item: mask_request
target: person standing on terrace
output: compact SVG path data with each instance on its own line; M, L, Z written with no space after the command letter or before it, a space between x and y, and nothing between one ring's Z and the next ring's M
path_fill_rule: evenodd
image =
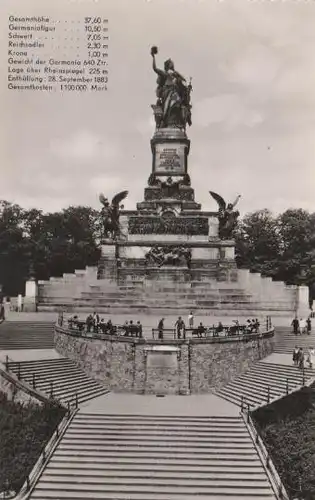
M189 328L192 329L193 329L194 325L194 316L192 310L188 316L188 320Z

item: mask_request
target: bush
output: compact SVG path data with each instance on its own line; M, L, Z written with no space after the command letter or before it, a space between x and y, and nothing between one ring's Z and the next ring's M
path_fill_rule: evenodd
M252 415L254 421L270 454L283 483L292 498L299 498L307 500L315 500L315 398L314 387L302 389L264 408L256 410Z
M0 455L0 492L6 489L19 491L35 464L41 452L51 437L53 433L65 414L65 409L54 403L50 403L43 406L38 406L34 404L29 404L25 405L8 400L5 394L0 392L0 434L1 438Z

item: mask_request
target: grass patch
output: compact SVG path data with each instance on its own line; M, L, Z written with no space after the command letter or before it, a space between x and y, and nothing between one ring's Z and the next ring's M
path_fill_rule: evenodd
M65 414L65 410L57 404L49 403L43 406L38 406L34 404L29 404L25 405L8 400L6 394L0 393L0 492L6 489L12 490L18 492L22 486L35 464L40 454Z
M268 407L259 409L252 413L252 417L263 439L265 445L270 454L283 483L292 499L297 498L307 500L315 500L315 391L314 387L302 389L272 404Z

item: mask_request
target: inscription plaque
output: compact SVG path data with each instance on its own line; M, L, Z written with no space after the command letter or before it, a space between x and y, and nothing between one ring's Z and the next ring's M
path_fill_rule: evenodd
M155 153L154 172L158 174L173 175L171 174L180 175L185 175L185 144L177 143L171 143L169 144L156 144L155 149Z
M173 352L157 352L151 351L148 353L147 364L148 368L172 369L176 369L178 364L177 354Z
M204 217L176 217L172 218L137 216L132 216L129 218L128 229L129 234L173 234L177 235L181 234L188 235L208 235L209 229L208 218Z

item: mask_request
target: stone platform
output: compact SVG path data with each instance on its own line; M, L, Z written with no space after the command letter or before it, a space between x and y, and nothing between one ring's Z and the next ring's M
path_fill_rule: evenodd
M70 275L65 275L61 278L54 278L45 282L39 282L38 291L38 311L57 311L61 309L65 311L96 311L106 314L122 314L133 315L138 314L164 316L187 315L191 309L197 316L230 316L234 318L240 316L263 316L267 315L292 317L297 304L299 290L295 287L286 287L284 283L274 282L269 278L261 277L259 273L253 274L243 270L237 270L237 282L219 282L213 279L208 281L201 281L185 280L185 272L175 271L179 279L171 281L163 278L162 270L154 269L156 279L146 279L140 280L138 276L118 283L109 279L97 279L97 268L88 268L85 273L81 271ZM304 296L304 303L308 299Z

